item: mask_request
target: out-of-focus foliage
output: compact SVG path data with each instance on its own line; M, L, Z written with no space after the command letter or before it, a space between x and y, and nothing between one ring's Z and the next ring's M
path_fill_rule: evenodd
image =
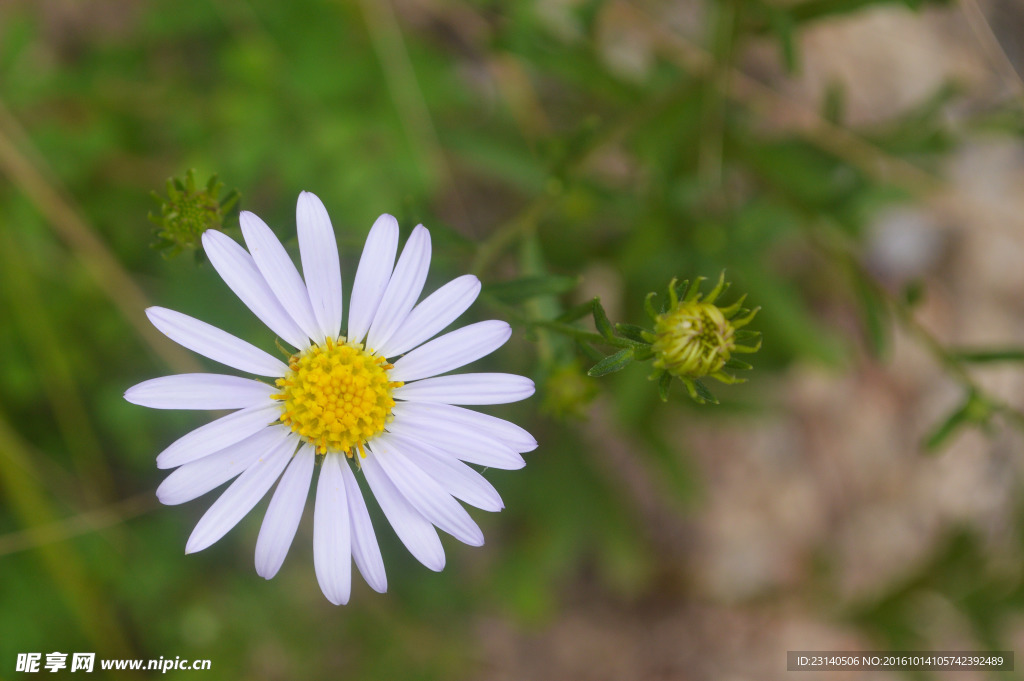
M804 27L863 9L866 0L811 0L799 3L729 0L701 5L706 51L678 50L654 15L617 2L354 3L322 0L161 0L143 3L98 3L89 12L49 3L15 3L0 14L0 173L12 180L0 184L0 575L0 676L12 672L15 651L96 651L102 656L212 658L215 678L453 679L478 668L469 631L495 613L531 627L552 617L567 586L584 573L624 598L654 591L665 565L612 476L589 455L584 418L592 400L604 399L615 427L684 506L698 502L684 442L666 442L655 421L758 410L773 400L763 379L799 360L841 366L862 343L884 354L897 303L868 279L858 254L865 226L879 208L910 198L917 188L883 177L808 131L779 125L727 77L739 50L752 41L772 41L789 70L801 64L794 39ZM518 334L488 367L533 376L541 391L529 402L492 411L525 424L541 443L523 472L487 471L507 504L503 514L478 517L489 543L482 551L447 541L448 569L437 575L415 564L377 514L390 591L383 597L357 585L351 605L337 610L321 597L313 574L308 516L280 575L268 584L256 577L251 560L260 511L208 551L184 557L185 538L209 501L158 510L151 493L161 478L152 461L158 451L205 416L139 409L122 400L122 390L144 378L190 368L197 360L160 351L134 329L130 291L96 284L120 267L151 301L212 322L269 350L274 341L207 266L190 258L163 259L151 249L150 190L193 166L203 178L215 172L294 248L294 203L301 189L322 197L337 229L347 283L365 233L378 213L393 212L406 230L421 221L433 230L435 258L428 289L470 268L482 278L485 293L468 317L507 316ZM676 277L714 276L722 269L761 312L752 326L765 338L748 385L722 388L719 407L698 407L678 395L664 405L646 367L633 366L596 380L583 373L615 349L586 347L535 320L554 321L600 292L616 337L627 337L645 322L643 297ZM984 561L973 538L955 539L918 580L853 617L885 645L913 645L907 593L922 584L963 599L983 636L1003 603L998 579L959 596L956 575ZM879 155L932 168L958 143L941 112L957 91L945 87L919 109L860 134ZM616 54L606 29L623 20L634 29L632 55ZM856 309L860 336L838 331L822 310ZM842 92L822 102L821 121L843 126ZM1020 128L1020 117L987 112L978 124ZM979 420L969 401L949 429ZM12 153L39 171L19 173ZM1019 605L1020 583L1005 590Z

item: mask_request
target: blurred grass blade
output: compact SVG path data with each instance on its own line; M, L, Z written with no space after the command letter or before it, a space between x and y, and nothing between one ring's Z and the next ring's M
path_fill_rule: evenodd
M87 575L78 552L67 544L51 544L41 544L37 549L45 572L51 582L49 590L63 598L84 636L95 646L95 650L109 656L130 657L128 640L107 600L94 585L95 578ZM0 414L0 486L4 491L4 502L26 529L49 525L61 519L48 497L30 473L32 457L5 417Z
M963 425L988 423L993 413L992 405L977 394L972 392L963 404L951 413L940 423L933 430L926 439L924 445L926 450L930 453L936 453Z
M35 155L21 153L10 137L22 138L15 130L8 134L8 129L16 123L0 103L0 171L7 175L14 185L20 188L41 214L48 220L54 231L69 246L135 331L166 364L177 371L197 371L200 365L189 353L167 339L150 324L144 313L149 304L146 296L109 249L60 190L48 182L46 173L35 166L30 159Z
M888 335L889 317L885 302L874 289L871 283L864 280L863 275L855 270L853 274L855 290L860 303L864 328L870 351L876 358L884 358L888 350L889 340Z
M113 488L113 482L105 461L98 437L93 427L69 358L61 346L62 333L51 316L51 308L45 305L35 277L29 270L23 247L12 232L6 231L0 234L0 274L5 280L13 322L23 338L32 340L24 344L32 356L39 382L43 387L56 419L56 424L67 450L71 455L78 473L86 483L78 486L93 504L108 500Z
M971 363L1019 362L1024 362L1024 348L1003 348L999 349L980 350L954 349L950 353L953 358L962 362Z

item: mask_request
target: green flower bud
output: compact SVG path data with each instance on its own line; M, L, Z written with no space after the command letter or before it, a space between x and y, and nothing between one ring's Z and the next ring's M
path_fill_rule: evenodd
M152 196L160 205L160 215L149 214L149 219L158 226L155 248L166 249L165 254L170 257L186 250L197 251L202 233L208 229L222 229L225 217L241 196L235 189L222 199L217 198L224 185L217 181L217 175L212 176L203 188L197 188L194 171L190 169L183 180L174 177L167 181L167 199L153 192Z
M542 403L542 409L557 418L568 420L573 419L584 419L591 404L599 392L597 384L593 381L586 378L578 361L573 361L557 368L547 377L544 386L544 399Z
M709 377L729 385L746 381L724 371L728 369L749 369L750 366L732 358L735 353L755 353L760 347L760 335L737 331L752 321L759 309L748 310L742 307L746 295L729 306L718 306L715 301L728 289L723 272L714 288L705 297L698 291L704 278L699 278L686 288L686 292L680 297L675 279L669 284L669 307L660 314L652 314L655 324L654 333L644 333L654 354L653 366L657 370L651 378L661 378L665 373L680 379L686 386L691 397L700 402L714 401L699 379ZM750 345L739 341L756 338L756 344Z

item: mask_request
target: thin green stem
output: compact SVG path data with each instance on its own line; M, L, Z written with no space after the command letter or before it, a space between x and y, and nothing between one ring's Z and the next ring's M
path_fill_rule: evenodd
M587 331L565 323L548 320L533 320L527 322L528 326L542 328L557 332L575 339L579 341L622 348L640 348L647 346L642 343L624 338L617 337L607 338L597 333Z

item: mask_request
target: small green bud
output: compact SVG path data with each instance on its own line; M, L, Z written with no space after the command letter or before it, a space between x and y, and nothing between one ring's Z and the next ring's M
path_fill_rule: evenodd
M587 410L599 391L596 383L585 378L577 361L555 368L545 382L542 409L557 418L564 419L582 419L586 417Z
M152 191L152 196L160 205L160 215L149 214L148 219L157 225L155 248L164 249L166 257L172 257L185 250L197 251L202 233L208 229L223 229L225 216L238 201L240 196L237 190L232 190L222 199L217 198L224 185L218 181L216 175L212 175L204 187L197 188L194 170L190 169L184 179L172 178L167 181L167 199Z
M644 337L650 344L655 357L653 365L656 370L651 379L660 379L666 374L679 378L683 382L692 398L701 403L714 400L699 379L708 377L730 385L746 381L724 371L728 369L742 369L750 366L732 358L734 353L755 353L760 347L759 334L755 345L746 345L739 342L737 330L750 323L760 308L749 310L742 307L745 296L728 306L718 306L715 301L728 289L723 272L714 288L704 297L699 291L703 278L699 278L687 287L686 281L679 287L674 279L669 286L669 305L662 313L651 315L655 321L654 333L645 332ZM686 288L681 297L678 288ZM649 311L653 312L653 306L648 305Z

